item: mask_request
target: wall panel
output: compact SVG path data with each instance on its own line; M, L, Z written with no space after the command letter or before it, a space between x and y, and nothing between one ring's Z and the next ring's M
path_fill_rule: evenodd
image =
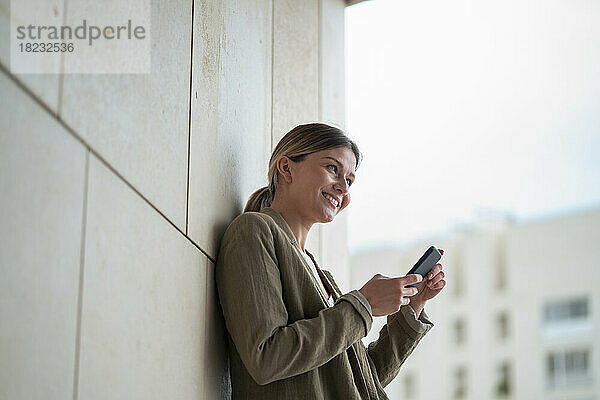
M65 74L64 79L62 118L99 154L145 197L184 232L186 216L189 98L191 27L191 2L182 0L165 2L154 0L151 4L151 23L149 36L152 41L152 74ZM108 3L89 0L80 0L76 2L68 2L68 23L77 24L85 15L106 13L117 15L120 8L126 13L130 12L127 3L114 0ZM65 68L69 67L67 58Z
M84 197L86 149L62 128L59 123L4 74L0 72L0 92L3 100L0 109L0 267L0 363L0 399L72 398L77 324L81 240Z
M51 24L57 26L61 25L64 17L64 0L49 0L39 1L35 8L29 6L34 0L21 2L13 0L12 3L20 8L11 9L11 0L0 0L0 62L9 72L11 68L10 62L11 26L11 10L14 14L14 21L19 25L27 26L39 22L44 25ZM45 104L54 112L57 112L59 93L59 74L39 74L28 73L14 75ZM52 70L58 71L60 67L60 57L46 57L41 53L39 57L32 57L31 69L41 72Z
M204 363L205 367L204 386L204 395L203 399L227 399L231 397L231 383L229 373L228 350L227 335L221 307L219 301L214 272L215 268L213 263L209 261L207 263L206 307L205 316L206 322Z
M271 69L271 15L272 5L270 0L258 0L239 2L229 1L196 1L194 12L194 37L192 99L192 131L190 152L189 236L212 257L216 257L217 243L229 222L242 211L250 194L267 183L267 166L270 155Z
M319 62L319 105L320 121L337 126L344 129L345 125L345 48L344 44L345 24L344 9L345 5L343 0L320 0L319 15L319 47L320 51ZM348 221L348 214L352 212L352 198L348 208L342 211L331 223L322 225L321 238L321 256L324 267L331 271L341 290L345 292L358 288L351 287L347 237ZM357 171L357 178L360 179L360 172Z
M319 0L302 1L286 0L274 1L273 12L273 77L272 150L287 132L299 124L318 121L319 115ZM315 224L309 234L305 246L316 258L321 266L321 247L320 238L321 224Z
M207 259L196 247L94 156L90 160L81 331L81 343L78 399L181 399L202 398L204 369L203 357L205 342L205 302Z
M318 57L319 41L318 37L319 27L319 5L318 0L299 1L291 0L274 1L273 51L273 149L281 137L296 125L308 122L315 122L319 117L319 70Z

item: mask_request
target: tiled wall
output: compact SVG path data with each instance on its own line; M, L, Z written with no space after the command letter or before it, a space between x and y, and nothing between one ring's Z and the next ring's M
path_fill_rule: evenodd
M249 194L266 183L267 165L272 149L283 135L296 124L320 120L344 126L344 0L161 1L152 1L152 72L146 75L112 74L19 75L10 73L8 38L10 0L0 0L0 332L0 399L209 399L228 398L229 389L224 328L214 284L214 262L220 237L229 222L242 211ZM314 226L307 245L324 268L331 270L343 289L350 290L346 241L346 216L343 212L333 224ZM85 7L85 1L48 0L31 13L51 13L60 25L66 15L76 15L70 7Z

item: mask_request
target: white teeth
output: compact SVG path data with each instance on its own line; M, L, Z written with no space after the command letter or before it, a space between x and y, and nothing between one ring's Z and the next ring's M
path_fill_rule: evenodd
M331 196L327 194L323 193L324 197L328 199L337 209L338 206L338 202Z

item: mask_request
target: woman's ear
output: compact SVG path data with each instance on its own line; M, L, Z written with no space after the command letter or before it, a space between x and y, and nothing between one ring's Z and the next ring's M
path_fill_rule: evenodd
M286 156L282 156L277 160L276 167L277 171L282 179L287 183L291 183L292 179L292 160Z

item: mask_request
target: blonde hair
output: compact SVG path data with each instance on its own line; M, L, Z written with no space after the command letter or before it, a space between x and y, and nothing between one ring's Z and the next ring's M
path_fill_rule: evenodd
M270 206L274 198L276 190L278 186L278 178L276 166L277 160L282 156L286 156L295 162L303 161L309 154L324 150L342 147L346 147L353 151L357 161L354 169L357 169L362 159L362 155L354 141L353 141L339 128L322 123L310 123L296 126L291 130L279 141L272 154L269 162L268 175L268 179L269 185L261 188L254 192L249 198L245 207L244 212L253 211L257 211L266 206Z

